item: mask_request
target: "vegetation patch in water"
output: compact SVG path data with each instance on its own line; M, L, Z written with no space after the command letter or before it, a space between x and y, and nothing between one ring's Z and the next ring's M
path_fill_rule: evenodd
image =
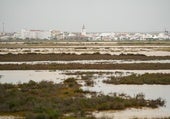
M170 83L170 74L156 73L146 73L144 74L134 74L127 76L119 77L114 77L116 76L111 77L111 79L106 80L102 81L105 83L112 84L154 84L169 85Z
M66 70L73 69L99 69L103 70L108 69L108 70L115 69L134 70L147 70L164 69L170 69L170 63L163 63L165 64L159 63L149 63L129 64L80 64L76 63L64 64L59 64L53 63L51 64L0 64L0 70L58 70L63 70L68 69Z

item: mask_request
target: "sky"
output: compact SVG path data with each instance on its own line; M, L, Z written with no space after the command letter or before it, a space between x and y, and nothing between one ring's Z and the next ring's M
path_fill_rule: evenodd
M170 31L170 0L0 0L0 33L2 30L2 23L5 22L5 31L8 32L20 31L22 29L52 30L53 29L64 31L75 32L80 32L83 24L84 24L88 32L145 32L164 31L166 27L166 29Z

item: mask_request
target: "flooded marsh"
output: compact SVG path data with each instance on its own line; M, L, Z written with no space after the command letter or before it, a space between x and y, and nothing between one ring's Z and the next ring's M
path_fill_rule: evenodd
M165 99L166 103L164 104L167 106L156 109L157 112L161 112L159 116L162 117L166 116L170 116L170 97L168 94L167 96L169 89L170 91L170 86L168 85L165 86L163 85L116 85L103 83L103 81L109 79L113 76L121 77L123 76L127 76L133 74L138 74L153 73L157 74L158 73L169 74L170 70L133 70L135 71L129 70L55 70L49 71L51 70L40 70L36 71L32 70L28 71L22 70L24 71L18 70L20 71L11 71L5 70L7 71L0 71L1 76L0 81L2 83L9 83L18 84L27 83L31 80L33 80L37 82L46 81L52 81L56 83L63 83L66 79L70 78L74 78L81 85L81 89L84 91L96 92L99 94L110 95L114 95L115 93L120 94L124 94L132 96L142 93L144 94L146 99L156 99L160 97L164 99ZM132 114L128 116L130 117L134 116L141 117L143 116L138 114L137 112L142 112L142 114L146 117L150 117L152 113L147 113L154 111L151 109L147 109L143 108L141 109L129 109L122 111L110 111L103 114L104 112L95 113L93 114L97 117L100 115L104 115L106 114L114 116L122 114L126 115L126 114L130 112ZM86 85L86 80L88 80L93 81L93 85Z
M64 47L62 43L60 43L51 46L48 44L47 46L22 44L15 47L11 45L7 47L0 47L0 87L3 90L0 90L1 96L0 100L4 102L0 104L0 118L6 117L5 118L9 117L1 113L7 111L6 114L15 118L16 115L20 117L35 118L39 116L44 116L50 118L56 118L68 115L68 118L77 117L93 119L98 118L120 119L143 118L151 119L152 118L170 118L170 97L169 93L170 87L169 83L170 81L170 60L169 45L136 45L126 46L122 44L118 45L109 44L105 45L99 44L74 44L76 43L68 44L66 42ZM24 113L26 106L30 113ZM6 96L12 96L6 100L2 100L8 97ZM48 100L48 104L44 103ZM15 116L11 115L15 112ZM90 114L90 118L86 116ZM29 106L31 104L33 108Z

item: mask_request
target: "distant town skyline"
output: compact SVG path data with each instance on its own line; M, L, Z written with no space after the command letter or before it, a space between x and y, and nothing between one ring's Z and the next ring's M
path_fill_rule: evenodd
M170 16L169 12L170 6L170 0L0 0L0 32L4 31L3 30L3 22L4 24L4 30L7 32L12 32L19 31L22 29L39 29L44 30L57 29L62 31L77 32L81 32L82 25L84 24L86 28L87 32L145 32L164 31L165 29L170 30Z

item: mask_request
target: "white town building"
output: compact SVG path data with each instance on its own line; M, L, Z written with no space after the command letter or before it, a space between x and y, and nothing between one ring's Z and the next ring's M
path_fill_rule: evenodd
M50 39L51 37L51 32L50 31L38 30L28 30L22 29L21 32L21 38L24 39L28 38L31 39Z

